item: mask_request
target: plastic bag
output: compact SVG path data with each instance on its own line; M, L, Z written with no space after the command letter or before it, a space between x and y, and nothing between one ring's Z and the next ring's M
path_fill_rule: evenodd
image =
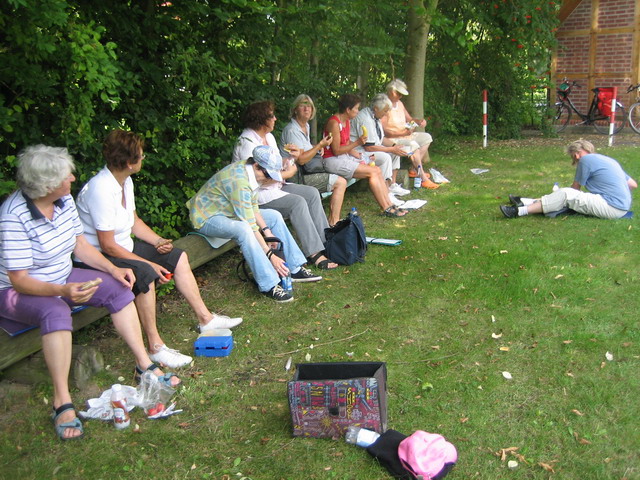
M141 375L140 383L137 392L137 406L143 409L147 415L152 415L157 413L158 409L163 409L169 402L176 390L158 381L158 377L151 372L147 371ZM151 412L155 409L155 413Z

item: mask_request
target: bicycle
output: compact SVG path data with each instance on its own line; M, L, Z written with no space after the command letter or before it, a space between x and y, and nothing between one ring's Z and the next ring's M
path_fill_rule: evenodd
M552 122L556 132L562 132L571 121L572 111L576 113L582 121L575 125L592 125L598 133L605 134L609 133L610 118L611 112L612 89L606 88L593 88L594 96L587 114L580 113L575 106L569 97L572 87L583 87L575 81L570 82L565 78L557 90L557 97L558 101L554 104L553 109L554 114ZM618 133L623 129L626 118L625 113L625 108L620 102L616 101L615 124L614 133Z
M629 86L626 93L630 93L635 90L639 91L638 99L637 97L636 102L629 107L628 118L629 124L636 133L640 134L640 84L633 86Z

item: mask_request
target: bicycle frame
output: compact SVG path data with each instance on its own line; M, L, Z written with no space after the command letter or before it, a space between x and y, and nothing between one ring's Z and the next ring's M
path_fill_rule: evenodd
M563 91L557 90L557 99L559 100L555 105L557 108L561 103L566 105L581 118L582 122L576 125L592 125L595 121L608 119L609 117L601 114L596 116L598 100L598 93L594 91L594 95L587 114L583 114L578 110L569 97L570 91Z

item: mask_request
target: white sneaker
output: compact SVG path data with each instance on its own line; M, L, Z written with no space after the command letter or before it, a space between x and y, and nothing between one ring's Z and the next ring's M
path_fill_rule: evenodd
M178 368L190 364L192 361L192 357L187 355L182 354L177 350L168 348L164 343L162 346L155 345L157 352L149 355L149 357L154 363L161 364L169 368Z
M214 314L210 322L205 325L199 325L200 333L204 333L211 330L220 329L229 329L239 325L243 322L243 319L239 317L237 318L231 318L227 316Z
M411 193L410 190L405 189L398 184L394 183L389 186L389 191L393 194L397 196L403 196L407 195Z
M389 192L388 198L391 203L396 206L402 206L405 202L396 198L393 193Z
M432 177L432 181L439 184L444 183L450 183L450 182L442 173L437 170L433 168L432 167L429 171Z

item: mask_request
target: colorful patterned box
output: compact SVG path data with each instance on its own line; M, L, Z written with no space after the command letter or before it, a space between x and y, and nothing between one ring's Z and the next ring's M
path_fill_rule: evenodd
M348 427L352 425L374 430L382 434L387 428L386 364L381 362L350 362L346 363L320 363L298 364L293 380L288 383L288 396L293 426L293 436L300 437L329 438L343 438Z

